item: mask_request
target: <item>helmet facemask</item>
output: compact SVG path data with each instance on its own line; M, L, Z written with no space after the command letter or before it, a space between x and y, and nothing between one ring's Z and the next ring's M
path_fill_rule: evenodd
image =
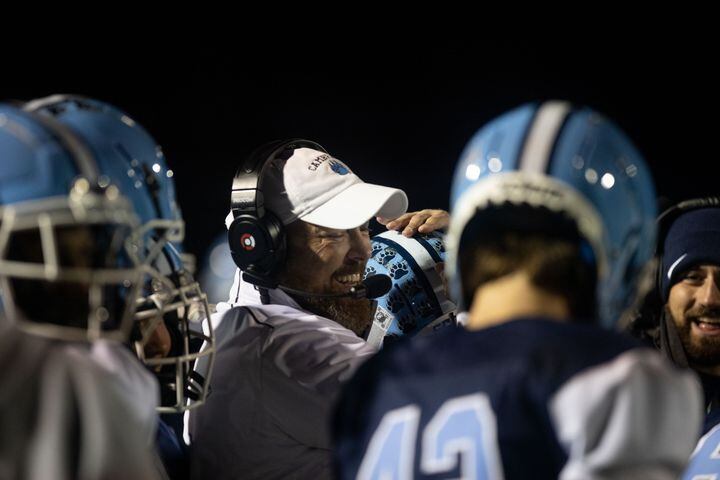
M154 220L149 222L140 229L146 245L142 268L145 278L143 291L138 297L135 318L135 350L139 358L158 378L161 388L161 405L157 410L162 413L182 412L202 405L207 397L215 350L210 311L206 295L192 276L184 268L179 254L171 242L182 241L184 225L182 221ZM202 360L204 374L200 374L198 367Z
M101 190L91 190L88 180L80 178L75 183L69 196L22 202L0 208L0 277L4 298L4 306L10 320L29 333L67 341L93 341L103 338L126 341L131 326L135 305L134 299L142 278L135 251L137 219L113 185Z

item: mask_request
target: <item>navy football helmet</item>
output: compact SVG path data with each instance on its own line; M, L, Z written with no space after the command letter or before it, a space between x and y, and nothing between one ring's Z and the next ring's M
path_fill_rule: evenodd
M145 275L144 287L137 301L135 346L138 357L157 375L161 385L162 405L157 409L163 413L179 412L202 405L208 392L209 378L204 378L194 368L199 358L206 357L211 367L214 355L214 338L206 295L185 267L181 250L184 233L184 224L176 200L172 169L168 168L161 149L150 135L127 114L104 102L77 96L56 95L26 103L26 109L54 118L80 136L95 153L103 181L115 183L134 205L141 222L140 233L142 243L139 253ZM172 340L169 355L150 345L162 321Z
M386 340L394 340L402 336L425 335L448 325L455 325L456 306L449 298L444 279L445 250L441 234L437 232L408 238L395 231L391 230L373 237L371 256L366 265L365 277L379 274L388 275L392 280L392 286L388 293L377 299L377 307L372 325L367 339L368 343L379 346Z
M83 141L58 122L6 105L0 105L0 288L7 320L28 333L69 341L90 341L104 338L126 341L130 330L141 273L136 255L138 220L130 204L115 185L100 180L99 169L93 154Z
M451 224L446 241L449 255L448 268L453 295L459 299L462 291L458 264L459 252L473 240L473 228L467 227L490 207L520 206L541 208L556 213L574 224L598 273L596 301L598 319L607 327L615 325L622 315L638 298L636 288L649 269L656 237L656 207L654 183L643 157L617 126L589 108L575 108L563 101L524 105L491 121L477 132L467 145L456 168L451 195ZM508 228L542 228L542 225L521 225L529 220L508 214L506 222L516 222Z

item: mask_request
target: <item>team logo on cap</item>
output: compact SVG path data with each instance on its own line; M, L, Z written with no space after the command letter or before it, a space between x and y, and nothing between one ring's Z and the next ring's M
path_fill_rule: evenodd
M340 162L333 160L329 162L329 164L332 170L336 173L340 175L345 175L349 173L349 169L340 163Z
M243 249L250 251L254 249L256 244L253 235L249 234L250 233L246 233L242 235L240 239Z

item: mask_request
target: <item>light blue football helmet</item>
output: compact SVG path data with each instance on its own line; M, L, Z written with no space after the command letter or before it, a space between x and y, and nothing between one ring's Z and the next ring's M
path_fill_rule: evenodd
M114 183L132 203L140 219L140 235L143 240L139 252L145 277L143 292L138 298L135 347L138 357L156 373L162 386L162 405L157 409L162 413L179 412L200 406L208 394L209 374L204 378L193 370L198 358L206 357L211 366L214 358L214 340L207 297L185 266L182 251L185 225L177 204L172 170L168 168L162 150L146 130L129 116L115 107L101 101L73 95L55 95L27 102L25 108L54 119L71 130L86 143L93 152L99 164L101 181ZM169 356L148 358L145 354L149 340L162 320L172 336L172 348Z
M141 281L141 272L136 254L138 220L130 204L115 185L99 181L99 168L93 154L83 141L59 123L5 104L0 104L0 282L6 321L29 333L67 341L91 341L104 338L127 341L136 305L134 301Z
M466 146L455 171L451 195L451 226L446 239L449 257L448 269L453 297L461 300L459 253L473 241L472 221L490 207L524 206L541 208L554 212L573 222L597 269L597 319L606 327L615 326L623 314L637 299L638 285L648 272L656 237L656 201L654 184L649 170L641 154L617 126L589 108L576 108L565 102L551 101L524 105L497 118L480 129ZM522 227L519 223L507 228Z
M455 325L456 306L449 298L443 277L444 273L445 249L441 234L437 232L408 238L396 231L390 230L373 237L371 256L366 265L365 277L380 274L389 276L392 281L392 286L388 293L376 299L377 307L372 325L367 338L368 343L379 347L387 340L393 340L403 336L423 335L432 333L448 325Z

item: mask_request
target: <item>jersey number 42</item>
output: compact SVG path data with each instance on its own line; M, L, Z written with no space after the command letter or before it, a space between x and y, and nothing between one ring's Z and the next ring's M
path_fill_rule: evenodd
M503 474L496 434L496 418L486 394L476 394L453 398L444 402L422 431L419 468L422 473L430 475L456 470L459 464L462 479L491 480L503 480ZM420 410L415 404L386 412L372 436L357 475L357 480L408 480L414 478L414 470Z

